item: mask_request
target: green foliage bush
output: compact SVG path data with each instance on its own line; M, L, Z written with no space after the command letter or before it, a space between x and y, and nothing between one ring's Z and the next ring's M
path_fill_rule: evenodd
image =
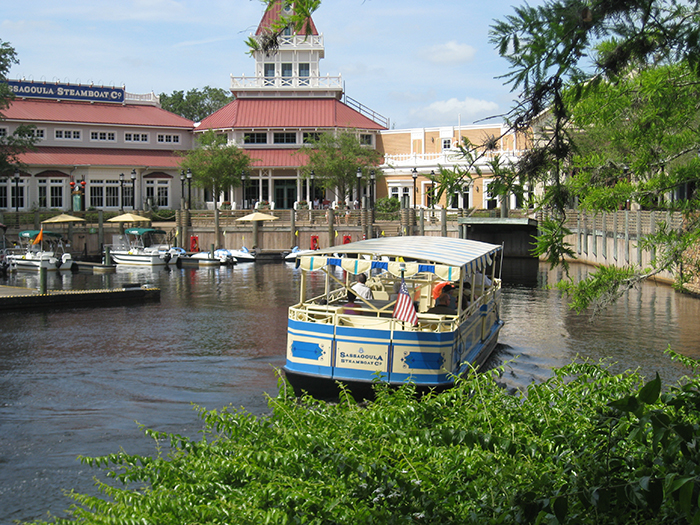
M375 214L377 220L399 220L400 203L399 199L395 197L382 197L384 198L377 199L375 203Z
M550 380L530 386L526 392L507 393L498 382L498 371L472 375L448 391L419 398L410 385L397 390L377 386L375 401L358 405L346 391L335 404L295 396L281 379L279 396L269 399L270 415L256 417L241 409L200 410L206 429L199 440L145 430L157 442L154 458L117 453L103 458L81 458L85 463L106 469L118 484L98 484L105 498L73 494L72 519L56 522L189 524L194 523L257 524L267 523L356 524L639 523L698 523L699 454L698 410L700 403L697 372L683 384L662 394L659 376L646 383L636 373L611 374L605 366L579 362L555 371Z

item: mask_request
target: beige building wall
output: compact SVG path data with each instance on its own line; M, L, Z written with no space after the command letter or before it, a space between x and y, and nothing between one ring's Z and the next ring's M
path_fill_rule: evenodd
M429 208L436 206L454 209L474 208L479 209L500 207L500 199L491 199L488 190L491 174L488 163L496 154L505 162L514 162L522 153L526 142L524 136L516 135L500 124L478 125L381 131L376 147L384 156L384 163L381 167L384 177L377 190L377 197L395 196L403 200L407 199L410 206ZM482 177L476 177L476 171L472 170L473 180L466 180L460 193L443 197L437 202L431 202L432 189L436 185L431 181L438 176L441 167L450 169L463 168L468 164L459 154L458 146L461 142L462 136L477 146L490 142L495 143L496 149L490 151L477 163ZM510 208L517 206L519 199L511 195L508 203Z

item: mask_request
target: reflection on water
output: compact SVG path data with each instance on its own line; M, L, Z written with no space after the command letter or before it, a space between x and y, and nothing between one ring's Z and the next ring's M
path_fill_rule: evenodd
M277 389L275 369L283 366L286 340L286 308L297 300L298 271L284 263L252 264L212 269L122 269L113 275L49 274L48 287L56 289L83 289L111 287L133 282L154 284L162 289L161 303L136 306L32 312L4 313L0 319L0 400L0 523L44 517L48 510L58 514L71 503L62 494L62 488L94 493L92 477L99 473L76 462L77 455L105 455L123 448L129 453L148 454L155 448L139 429L136 422L157 430L195 436L201 426L192 404L214 409L231 404L259 414L267 410L264 392L274 395ZM508 283L504 288L503 317L506 322L492 365L507 363L503 379L508 386L519 387L548 378L552 367L565 364L578 355L596 360L608 357L618 369L639 367L646 376L658 371L670 383L683 374L683 370L662 355L668 345L689 356L699 357L697 321L700 314L700 301L677 294L667 287L646 285L632 291L594 322L569 312L560 294L545 287L561 277L541 264L536 269L508 268L503 275L522 284ZM6 284L38 287L38 275L22 273L12 277ZM321 290L325 280L320 275L310 278L311 286Z

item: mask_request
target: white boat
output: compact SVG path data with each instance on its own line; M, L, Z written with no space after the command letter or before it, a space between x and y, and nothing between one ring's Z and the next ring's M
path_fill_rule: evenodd
M47 271L70 270L74 263L70 253L65 252L61 234L44 230L26 230L19 233L20 249L11 250L5 257L11 270L22 271L38 271L44 267Z
M297 393L305 391L315 395L333 395L337 390L336 382L344 383L352 389L371 393L372 381L380 381L395 385L413 382L419 390L448 388L460 375L481 367L495 348L503 322L500 318L501 280L496 274L497 257L502 257L502 246L467 240L442 237L395 237L366 240L316 251L312 254L297 256L301 273L299 302L289 308L285 375ZM359 299L353 309L343 304L358 273L368 274L367 285L373 290L373 300ZM439 313L431 313L435 296L448 283L454 286L454 310L446 307ZM318 287L318 278L309 278L311 272L325 272L325 286L322 294L309 293L313 282ZM472 288L466 283L475 281L475 274L489 274L489 280L479 279L481 285ZM344 271L340 275L335 271L339 266Z
M244 245L240 250L229 250L232 256L239 262L251 262L255 261L256 257L254 252L249 251Z
M211 252L205 251L198 252L194 253L188 255L188 258L194 259L205 260L213 260L217 261L221 265L234 265L237 261L234 255L232 250L224 249L218 249L214 251L212 259Z
M176 265L178 259L186 253L184 249L167 244L163 241L166 231L152 228L127 228L123 235L114 235L113 243L110 247L110 257L117 265L155 266Z
M304 250L298 248L300 247L295 246L290 253L286 254L284 258L286 262L295 262L298 256L305 255L315 252L319 250L310 250L312 249Z

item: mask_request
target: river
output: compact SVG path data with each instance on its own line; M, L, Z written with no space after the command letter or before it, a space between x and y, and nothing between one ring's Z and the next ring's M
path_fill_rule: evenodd
M0 524L46 518L48 512L61 516L71 502L63 493L64 489L95 494L93 477L101 474L77 461L77 455L98 456L118 452L121 448L131 454L152 454L155 446L138 426L195 437L201 426L194 405L215 409L231 404L259 415L267 409L265 394L277 394L276 370L284 364L287 306L296 301L299 271L285 263L254 263L229 268L156 270L119 268L115 275L50 274L49 289L85 289L111 287L124 283L152 283L162 289L161 302L147 305L31 312L2 313L0 325ZM548 287L562 277L559 271L541 264L525 279L517 269L504 285L502 316L506 321L491 365L506 364L502 380L509 388L521 388L550 376L552 367L564 365L576 357L610 361L614 371L636 368L650 378L657 370L668 385L686 372L662 353L668 345L689 357L700 358L699 332L700 300L676 293L667 286L646 284L627 293L618 303L591 322L590 317L568 311L564 297ZM38 276L20 272L1 284L38 287ZM572 266L577 276L589 270L584 266Z

